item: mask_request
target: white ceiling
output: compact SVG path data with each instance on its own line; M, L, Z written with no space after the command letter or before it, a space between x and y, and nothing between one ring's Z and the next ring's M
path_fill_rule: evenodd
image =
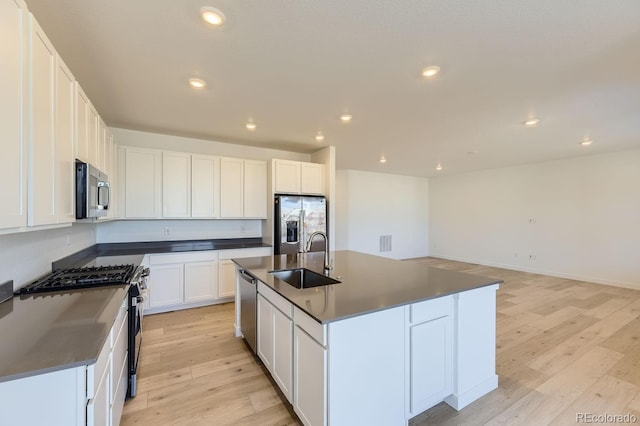
M177 0L25 0L32 11L109 126L194 137L255 146L311 152L329 144L337 147L337 167L420 176L434 176L438 160L444 167L442 174L469 171L640 147L640 0L477 0ZM197 13L202 5L212 5L226 14L226 24L217 30L204 24ZM419 73L428 65L441 66L440 76L425 81ZM205 90L196 92L187 85L189 77L198 77L209 82ZM536 128L526 128L521 123L531 114L542 120ZM337 117L346 110L354 115L353 123L341 124ZM256 132L248 132L243 125L251 117L258 125ZM586 135L595 141L589 148L578 144ZM327 136L322 144L313 139L319 129ZM384 165L377 162L382 153L389 161Z

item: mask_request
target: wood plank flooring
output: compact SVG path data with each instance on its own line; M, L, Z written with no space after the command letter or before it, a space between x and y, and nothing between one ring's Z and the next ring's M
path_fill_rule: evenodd
M412 419L411 425L574 425L578 413L635 415L640 424L640 291L433 258L409 260L432 266L504 279L497 300L497 372L499 376L499 388L458 412L443 403ZM138 396L125 404L121 425L292 425L301 424L262 366L249 351L241 339L235 338L233 328L234 304L221 305L147 316L144 320L144 340L140 363Z

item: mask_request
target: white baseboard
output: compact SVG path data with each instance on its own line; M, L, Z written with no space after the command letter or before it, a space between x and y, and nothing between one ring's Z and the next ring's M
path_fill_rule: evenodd
M498 375L494 375L470 389L458 395L453 394L445 398L446 403L458 411L462 409L471 403L498 387Z

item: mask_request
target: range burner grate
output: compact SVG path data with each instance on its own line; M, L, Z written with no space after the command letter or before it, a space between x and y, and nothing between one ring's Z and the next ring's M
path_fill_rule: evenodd
M56 271L22 288L15 292L16 295L23 295L48 292L114 285L123 285L129 282L135 270L134 265L116 265L110 266L74 268Z

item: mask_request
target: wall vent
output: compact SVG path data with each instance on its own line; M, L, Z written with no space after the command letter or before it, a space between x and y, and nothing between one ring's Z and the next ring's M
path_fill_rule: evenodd
M382 252L390 252L392 249L392 236L390 235L381 235L379 239L379 244L380 246L379 251Z

